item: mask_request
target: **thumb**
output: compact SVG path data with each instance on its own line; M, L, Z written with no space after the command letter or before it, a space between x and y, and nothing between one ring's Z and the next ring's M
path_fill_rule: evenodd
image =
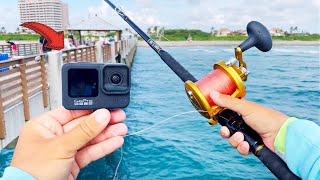
M91 114L91 115L87 116L85 120L83 121L77 126L74 129L62 136L61 136L59 140L62 141L64 146L66 146L69 150L73 151L77 151L103 131L108 124L110 120L110 113L108 110L104 109L100 109Z
M251 113L251 110L255 103L251 102L245 100L232 97L231 96L222 94L216 91L212 91L210 95L211 98L215 104L221 107L227 108L236 112L237 112L243 116L245 116Z

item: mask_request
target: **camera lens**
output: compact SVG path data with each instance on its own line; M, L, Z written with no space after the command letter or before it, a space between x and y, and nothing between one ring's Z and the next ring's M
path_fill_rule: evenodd
M126 65L122 64L106 64L102 70L103 74L103 82L102 86L105 94L114 94L121 95L126 94L130 92L130 71L128 67Z
M110 78L111 83L115 85L117 85L121 83L122 79L120 74L114 73L116 74L112 74Z

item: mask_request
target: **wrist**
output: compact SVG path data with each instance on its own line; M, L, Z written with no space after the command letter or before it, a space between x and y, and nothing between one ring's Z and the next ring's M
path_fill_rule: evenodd
M293 122L297 120L299 120L298 119L294 117L291 117L287 119L282 125L276 136L275 141L274 140L275 153L285 161L285 152L286 146L285 148L286 142L286 137L288 125Z

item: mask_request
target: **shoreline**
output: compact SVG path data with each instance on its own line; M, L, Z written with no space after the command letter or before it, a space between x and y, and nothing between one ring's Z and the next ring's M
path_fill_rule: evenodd
M155 41L162 47L188 47L207 46L237 46L241 44L243 42L241 41L194 41L190 42L186 41ZM320 46L320 41L273 41L273 45L276 46ZM144 41L138 41L138 47L149 47L149 45Z

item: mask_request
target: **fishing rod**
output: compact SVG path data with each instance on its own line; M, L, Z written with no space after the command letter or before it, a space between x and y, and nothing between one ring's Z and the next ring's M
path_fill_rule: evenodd
M210 92L215 90L221 93L229 95L236 98L243 98L246 93L244 82L247 80L249 73L247 66L243 59L242 53L250 48L255 47L264 52L269 51L272 47L272 38L267 28L260 23L255 21L250 22L247 27L248 39L235 48L235 57L226 63L223 61L219 62L214 65L214 70L200 80L198 80L172 57L169 53L165 51L151 38L138 27L120 8L115 6L110 0L105 0L110 6L113 9L137 32L161 58L171 69L185 84L185 89L188 97L192 104L200 113L200 114L209 119L209 124L214 125L219 124L228 128L231 135L237 132L243 132L245 139L250 145L250 151L279 179L292 180L301 179L292 173L284 161L277 155L265 146L260 136L252 128L247 125L239 114L228 109L216 106L210 97Z

